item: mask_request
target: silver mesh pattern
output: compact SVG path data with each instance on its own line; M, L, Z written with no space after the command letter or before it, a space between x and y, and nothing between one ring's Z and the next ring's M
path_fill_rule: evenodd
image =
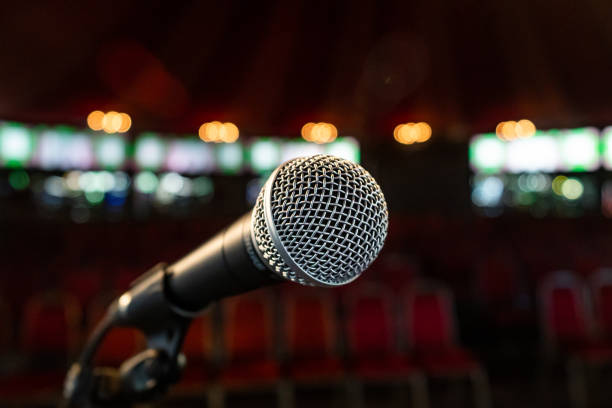
M326 286L342 285L355 279L371 264L381 250L387 233L388 215L386 203L380 187L367 171L355 163L328 155L318 155L289 160L273 173L260 193L253 211L252 232L256 249L265 263L276 273L287 279L303 284Z

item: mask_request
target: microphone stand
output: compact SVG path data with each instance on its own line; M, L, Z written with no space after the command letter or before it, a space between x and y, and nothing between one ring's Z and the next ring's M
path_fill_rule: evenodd
M106 335L116 324L118 302L114 301L109 307L104 317L94 330L77 362L73 363L68 372L64 386L64 398L61 406L67 408L94 408L111 406L116 407L130 407L133 403L154 401L164 395L169 386L177 382L186 363L185 356L180 352L188 327L191 322L190 318L177 315L161 329L145 332L147 349L123 362L119 369L104 367L94 367L93 358ZM158 264L147 273L165 273L165 264Z

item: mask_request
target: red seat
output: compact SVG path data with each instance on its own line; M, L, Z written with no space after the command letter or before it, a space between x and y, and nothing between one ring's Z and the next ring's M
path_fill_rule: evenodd
M407 357L398 352L396 340L395 326L391 293L378 286L368 285L360 288L351 294L346 303L347 319L347 337L350 353L351 371L362 379L377 380L393 377L405 377L417 371L413 362Z
M338 329L333 299L331 293L309 288L289 289L283 295L284 327L288 358L285 369L288 375L295 380L307 382L339 378L343 372L343 365L336 353Z
M272 299L272 292L263 290L244 295L235 297L228 300L223 304L223 310L225 326L223 331L225 363L221 371L219 379L222 384L228 386L240 386L250 383L268 383L276 381L280 373L279 367L273 354L274 342L274 315Z
M590 287L593 294L595 318L599 332L600 338L607 343L612 343L612 269L608 268L601 268L593 273L589 280Z
M570 271L556 271L548 276L540 286L540 305L541 321L548 345L555 349L559 348L563 351L575 351L590 343L592 323L586 307L586 288L583 282Z
M81 312L76 299L70 295L53 291L34 296L27 301L24 313L21 340L21 346L23 350L30 359L28 371L0 380L0 396L11 397L36 394L60 393L69 359L73 356L80 339L79 327L81 320Z
M430 376L452 378L458 376L468 376L472 382L474 393L475 405L479 407L490 407L490 395L487 375L480 363L466 350L457 343L454 316L454 307L451 293L446 289L430 282L422 282L405 295L404 314L404 325L407 335L408 343L413 352L420 367Z

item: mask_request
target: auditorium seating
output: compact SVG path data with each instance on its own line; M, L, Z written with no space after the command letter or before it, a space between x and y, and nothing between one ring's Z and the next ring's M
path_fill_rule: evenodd
M209 394L210 404L216 407L223 406L226 392L253 389L269 389L275 392L279 392L280 367L275 355L275 325L273 292L268 289L262 289L251 293L226 299L222 304L223 327L222 332L223 346L221 351L222 355L222 363L219 375Z
M488 381L485 371L477 359L467 350L459 345L457 341L454 305L451 293L445 288L435 283L421 281L405 294L402 315L403 319L402 326L405 331L408 346L414 355L418 364L428 376L452 379L458 377L466 377L470 379L473 385L475 406L481 408L490 406L490 399Z
M397 387L411 387L413 407L424 407L428 406L426 383L425 378L413 358L399 350L395 309L392 293L382 285L370 284L364 284L355 289L348 295L345 301L346 317L345 319L349 359L348 366L352 384L349 384L352 396L355 400L354 405L364 406L364 383L376 383L391 384Z

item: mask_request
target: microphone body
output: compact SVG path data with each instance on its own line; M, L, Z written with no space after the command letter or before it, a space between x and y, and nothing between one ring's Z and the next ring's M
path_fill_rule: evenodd
M134 281L130 289L118 299L117 318L117 325L139 327L145 330L149 329L154 330L163 326L170 319L195 316L210 303L231 296L240 294L283 281L265 267L254 250L251 240L251 211L243 216L209 240L171 265L160 264Z
M224 230L181 259L168 266L160 264L135 281L130 289L116 301L116 325L139 327L145 331L153 331L165 328L169 321L193 317L211 302L285 280L305 285L333 287L346 284L357 278L374 260L382 248L387 231L388 215L386 203L380 187L367 171L357 164L328 155L318 155L291 160L282 164L270 176L260 192L253 209Z

